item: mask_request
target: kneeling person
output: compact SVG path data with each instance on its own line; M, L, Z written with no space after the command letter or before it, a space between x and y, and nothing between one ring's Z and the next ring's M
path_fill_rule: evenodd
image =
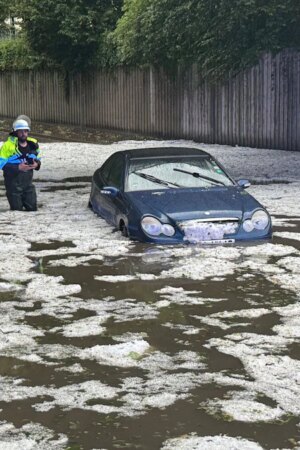
M8 139L2 146L0 150L0 169L3 169L6 194L11 210L18 210L37 211L37 200L35 187L32 182L33 176L33 170L39 170L41 165L39 154L39 146L37 140L28 136L30 130L30 126L26 120L17 118L13 125L13 129Z

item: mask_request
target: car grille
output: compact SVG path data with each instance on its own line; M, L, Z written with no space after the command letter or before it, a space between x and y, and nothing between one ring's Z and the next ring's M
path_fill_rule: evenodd
M210 218L208 219L191 220L177 223L178 226L184 234L184 240L195 243L198 242L220 240L224 239L228 235L233 235L237 232L239 225L239 218L224 218L212 219Z

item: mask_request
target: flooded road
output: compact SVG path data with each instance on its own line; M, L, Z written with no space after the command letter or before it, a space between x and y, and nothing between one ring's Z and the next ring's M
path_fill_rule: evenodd
M0 310L0 449L189 449L299 449L300 377L299 347L300 327L300 205L295 200L300 192L300 181L287 177L287 183L281 183L277 176L262 173L250 190L271 212L274 225L274 240L257 244L210 247L194 246L155 246L132 242L123 237L87 208L90 187L88 166L81 177L58 167L56 180L48 167L48 176L35 182L41 207L36 213L8 212L2 183L0 187ZM237 159L226 156L228 170L238 174Z

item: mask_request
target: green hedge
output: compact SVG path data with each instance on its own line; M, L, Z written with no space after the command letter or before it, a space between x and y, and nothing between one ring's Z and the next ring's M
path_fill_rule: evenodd
M42 69L59 69L59 67L50 61L45 59L45 58L33 53L25 39L22 37L18 37L13 39L0 39L0 71L17 70Z

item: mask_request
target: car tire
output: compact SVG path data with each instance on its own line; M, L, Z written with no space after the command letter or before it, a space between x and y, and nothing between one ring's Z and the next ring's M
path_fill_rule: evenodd
M120 224L120 228L119 226L122 235L123 237L127 237L129 236L127 227L126 226L124 223L125 222L121 222Z

